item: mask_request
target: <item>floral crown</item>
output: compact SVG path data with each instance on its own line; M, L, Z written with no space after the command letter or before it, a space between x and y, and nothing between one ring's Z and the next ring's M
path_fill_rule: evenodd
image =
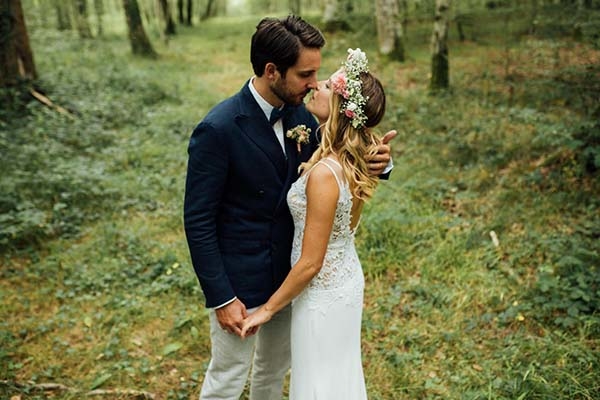
M332 80L332 86L334 93L341 95L344 99L340 112L350 119L353 127L358 128L364 127L368 117L364 114L364 106L369 98L362 95L362 82L359 75L364 72L368 72L368 60L365 53L359 48L354 50L349 48L346 61L342 63L343 68Z

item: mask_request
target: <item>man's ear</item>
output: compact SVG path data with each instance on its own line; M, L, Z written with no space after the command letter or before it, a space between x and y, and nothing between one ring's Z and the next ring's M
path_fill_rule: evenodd
M279 72L277 69L276 65L270 62L265 65L264 74L269 80L274 80L277 78L277 74L279 74Z

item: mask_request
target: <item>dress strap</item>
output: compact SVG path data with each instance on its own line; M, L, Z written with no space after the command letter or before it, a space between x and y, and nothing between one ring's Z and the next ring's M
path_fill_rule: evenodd
M330 161L337 165L340 169L342 168L341 164L337 161L331 158L327 157L318 161L317 164L321 163L330 169L330 170L334 176L338 184L338 186L341 190L343 187L343 185L338 176L338 174L330 164L328 161Z

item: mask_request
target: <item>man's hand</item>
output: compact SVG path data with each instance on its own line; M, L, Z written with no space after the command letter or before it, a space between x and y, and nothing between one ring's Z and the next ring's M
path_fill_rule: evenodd
M244 320L247 316L247 311L245 306L239 299L235 299L234 301L222 307L215 310L220 327L230 333L231 333L241 337L241 334Z
M267 322L271 319L273 314L266 310L264 306L262 306L256 311L248 316L244 321L243 328L241 332L241 337L244 338L249 336L253 334L258 330L261 325Z
M391 159L391 147L388 143L397 135L397 131L393 130L388 132L384 135L382 139L382 143L377 147L377 153L373 156L367 159L369 170L370 175L377 176L381 175L384 171L388 165Z

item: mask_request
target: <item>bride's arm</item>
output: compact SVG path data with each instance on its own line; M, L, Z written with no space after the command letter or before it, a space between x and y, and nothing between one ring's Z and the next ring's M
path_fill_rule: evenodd
M339 188L333 173L324 165L317 165L310 172L306 188L307 202L307 209L304 234L300 259L293 267L281 286L264 305L245 319L241 337L245 337L248 331L253 327L261 325L270 320L273 315L292 301L307 285L320 270L322 266L333 224L339 193Z

